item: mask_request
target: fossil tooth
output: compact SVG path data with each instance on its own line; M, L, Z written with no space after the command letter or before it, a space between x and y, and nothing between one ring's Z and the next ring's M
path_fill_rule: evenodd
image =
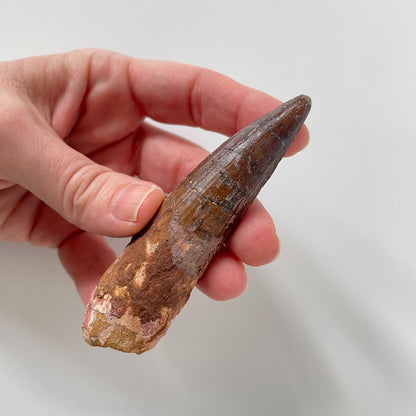
M109 347L126 352L142 353L153 347L166 332L172 321L187 301L193 288L229 235L240 220L262 187L271 175L302 125L310 109L311 103L307 96L299 96L285 103L238 132L213 152L168 195L151 221L141 232L134 236L119 258L109 267L100 280L87 307L82 327L84 338L91 345Z

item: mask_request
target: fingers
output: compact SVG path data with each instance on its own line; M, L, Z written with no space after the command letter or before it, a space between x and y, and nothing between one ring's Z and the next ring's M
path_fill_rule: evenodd
M177 63L134 59L129 57L104 51L78 51L79 59L73 59L70 53L65 59L75 61L77 65L68 65L72 74L70 78L78 78L81 66L83 76L88 78L88 87L82 100L78 87L70 106L67 100L62 100L67 107L74 108L74 102L82 106L82 113L67 140L75 148L85 153L90 153L105 145L111 144L115 140L126 136L137 128L145 115L160 122L196 126L230 136L264 114L281 104L280 101L264 93L245 86L221 74L205 69ZM307 129L303 126L288 152L289 156L306 146L309 136ZM54 127L57 132L65 131L62 126L72 125L69 121L56 121L66 119L67 113L58 108L54 115ZM76 83L86 85L85 81L80 80Z
M66 219L84 230L112 236L125 236L135 234L151 219L164 197L164 192L154 184L113 171L106 167L97 164L68 146L59 138L39 115L22 105L19 112L13 114L16 120L0 123L3 145L0 157L0 177L18 184L27 189L50 206Z
M61 244L58 250L58 254L63 266L72 278L74 282L82 301L86 304L90 298L91 294L105 270L112 264L116 257L114 253L102 237L89 233L81 232L74 235Z
M141 103L141 109L150 117L160 122L191 125L218 132L230 136L256 119L280 105L281 101L261 92L242 85L231 79L215 72L201 68L169 62L131 60L129 68L132 89L137 101ZM306 127L302 127L287 155L293 154L305 147L309 140L309 134Z
M239 296L245 291L247 284L247 276L243 265L240 260L233 255L227 248L224 248L212 261L204 275L197 284L197 287L205 294L215 300L222 301L231 299Z
M240 223L233 232L227 241L227 245L233 253L246 264L252 266L260 266L271 262L277 257L280 251L280 243L276 233L274 222L271 217L259 201L255 200L248 210Z

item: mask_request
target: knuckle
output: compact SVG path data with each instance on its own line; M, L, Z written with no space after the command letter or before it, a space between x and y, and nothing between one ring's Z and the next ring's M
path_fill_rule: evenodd
M191 84L190 91L189 107L190 117L194 124L194 125L201 126L202 122L202 90L201 85L203 77L204 70L200 69L202 70L197 71Z
M95 199L105 193L106 183L108 182L111 171L101 166L91 166L91 164L85 164L73 169L69 174L65 175L67 178L62 188L63 192L62 198L64 215L71 221L75 221L79 224L86 224L91 215L90 210L90 206Z
M11 174L15 168L15 163L17 154L17 150L27 136L26 132L27 128L26 123L28 118L26 105L21 99L7 92L4 94L0 86L0 172L0 179L13 181ZM4 187L5 182L1 182L0 187Z
M20 98L13 95L9 93L2 93L0 88L0 140L4 142L10 140L12 135L18 135L24 125L24 116L27 111L26 106Z

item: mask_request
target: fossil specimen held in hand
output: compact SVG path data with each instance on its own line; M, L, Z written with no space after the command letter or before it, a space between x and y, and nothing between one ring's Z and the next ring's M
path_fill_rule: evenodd
M225 142L195 168L166 198L149 224L135 236L120 256L103 275L95 290L87 307L82 327L85 340L92 345L109 347L126 352L141 353L153 347L166 332L172 321L187 301L193 288L208 266L273 172L306 119L312 104L307 96L299 96L285 103L238 132Z

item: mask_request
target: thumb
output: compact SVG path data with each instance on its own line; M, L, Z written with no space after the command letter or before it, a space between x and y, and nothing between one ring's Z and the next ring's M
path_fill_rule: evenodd
M133 235L146 225L152 217L164 198L164 191L154 184L140 179L116 172L104 166L95 163L87 157L70 147L56 135L46 122L37 120L37 122L17 123L17 128L2 130L3 148L0 157L0 177L18 184L27 189L54 209L68 221L87 231L114 237Z
M77 155L69 155L75 151L67 149L65 157L71 160L70 167L60 165L57 179L59 186L51 187L49 191L46 186L39 194L50 205L68 220L84 230L113 237L126 236L134 234L144 227L151 219L164 198L164 193L161 188L149 182L123 174L115 172L107 168L97 164L85 157Z

